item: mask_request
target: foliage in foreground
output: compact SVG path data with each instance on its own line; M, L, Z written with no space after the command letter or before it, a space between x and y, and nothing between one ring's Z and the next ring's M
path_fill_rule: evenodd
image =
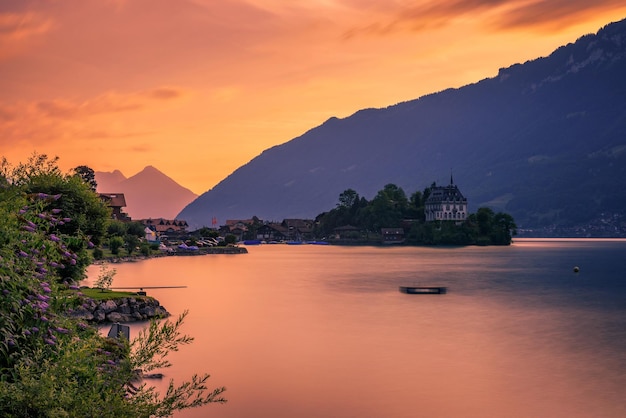
M77 283L84 275L89 259L84 260L90 237L83 232L90 228L95 235L105 230L108 212L92 190L75 176L65 176L44 156L34 156L29 163L20 165L18 170L9 170L5 159L0 165L0 417L169 417L174 411L215 402L226 402L221 396L225 388L209 390L206 385L209 375L195 376L178 386L171 382L165 395L138 380L144 371L167 367L166 355L193 340L179 333L186 313L175 322L154 322L132 342L102 337L95 328L68 315L75 303L68 290L78 291Z

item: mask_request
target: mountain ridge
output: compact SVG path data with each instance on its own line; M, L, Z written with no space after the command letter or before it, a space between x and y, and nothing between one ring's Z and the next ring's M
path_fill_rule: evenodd
M626 20L604 26L595 34L584 35L574 42L557 48L551 55L500 69L497 75L459 88L452 88L379 109L362 109L343 119L333 117L286 143L267 149L185 207L178 216L197 226L208 225L213 215L220 220L248 218L254 215L266 220L300 217L311 218L334 207L341 192L350 188L369 199L386 184L393 183L404 189L407 194L424 189L434 182L446 182L451 172L468 200L472 211L483 205L511 213L522 228L533 228L554 225L582 225L610 214L624 216L626 176L626 80Z

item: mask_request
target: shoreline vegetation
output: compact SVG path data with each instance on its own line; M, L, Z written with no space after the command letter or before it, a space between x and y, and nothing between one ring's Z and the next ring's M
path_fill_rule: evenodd
M124 417L170 417L176 411L214 403L225 403L224 387L208 388L209 373L200 373L178 382L171 380L167 390L161 393L141 379L152 371L169 368L168 354L193 341L192 337L182 334L181 327L188 312L183 312L174 319L155 320L156 316L167 317L167 312L154 298L124 294L112 301L100 299L107 291L81 288L79 284L85 277L86 270L94 261L93 252L110 242L109 228L114 224L111 210L95 191L95 187L83 177L94 171L81 166L68 173L61 172L55 160L35 153L27 162L12 168L5 159L0 160L0 296L0 417L42 417L97 416L105 418ZM135 318L148 321L149 325L131 340L120 334L117 339L103 335L90 317L112 321ZM109 288L113 275L105 270L96 283L99 288ZM135 244L140 238L129 235L129 244Z

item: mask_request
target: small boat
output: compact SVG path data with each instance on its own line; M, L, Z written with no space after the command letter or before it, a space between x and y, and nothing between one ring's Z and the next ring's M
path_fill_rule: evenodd
M447 287L431 286L417 286L413 287L405 286L400 286L399 288L400 292L408 294L443 294L447 293Z

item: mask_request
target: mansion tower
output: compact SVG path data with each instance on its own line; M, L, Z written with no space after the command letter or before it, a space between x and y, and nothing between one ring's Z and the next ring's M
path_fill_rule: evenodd
M462 222L467 218L468 212L467 200L462 194L458 188L453 182L452 175L448 186L439 186L433 185L430 189L430 194L425 203L425 211L426 221L453 221Z

